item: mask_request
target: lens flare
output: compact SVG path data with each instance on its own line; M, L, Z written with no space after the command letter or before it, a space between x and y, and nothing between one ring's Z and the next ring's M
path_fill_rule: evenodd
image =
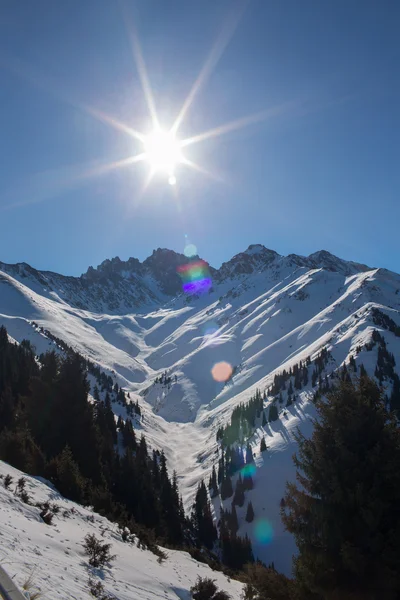
M207 292L212 287L212 281L210 276L208 264L205 261L199 260L180 266L177 270L182 280L184 292L188 294L198 294Z
M217 332L219 328L217 324L214 322L210 322L205 325L203 330L204 334L204 336L209 336L213 335Z
M211 372L213 377L215 381L220 382L226 382L231 376L233 371L232 367L228 362L222 361L223 362L216 363L213 367Z
M254 463L249 463L245 465L241 470L242 477L254 476L257 470L257 469Z
M260 518L256 522L254 528L254 534L256 539L259 543L267 545L272 541L273 537L273 530L272 526L267 519Z
M187 244L184 249L184 252L185 256L189 258L197 255L197 249L195 245L193 244Z

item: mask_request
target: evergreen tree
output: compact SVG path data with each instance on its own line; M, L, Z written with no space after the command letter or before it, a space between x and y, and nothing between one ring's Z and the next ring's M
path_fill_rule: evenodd
M253 462L253 454L252 449L250 443L248 443L246 449L246 464L249 464Z
M57 487L62 494L67 497L78 502L82 502L84 494L84 489L85 483L79 470L79 468L74 458L70 448L66 446L59 456L55 458L55 482ZM52 466L50 464L49 469L51 470Z
M236 534L239 528L239 524L235 505L232 501L232 507L231 512L229 516L230 528L233 535L237 535Z
M261 440L260 447L260 451L261 453L264 452L267 448L264 436Z
M207 548L211 548L217 538L217 532L213 522L210 504L207 495L207 491L203 481L202 480L198 487L192 513L192 521L196 534L197 538L201 544L205 545Z
M269 409L269 422L272 422L277 420L278 418L278 410L276 405L272 403Z
M229 475L226 475L222 481L221 486L221 499L224 500L232 496L233 492L232 484L231 479Z
M243 482L242 478L240 473L238 479L236 483L235 491L232 503L233 505L237 504L240 507L242 507L244 503L245 499Z
M263 411L262 416L262 427L265 427L267 425L267 421L265 413L265 411Z
M306 590L323 598L354 599L397 598L400 594L400 432L396 420L387 413L381 392L374 382L365 376L355 385L344 380L329 396L328 401L317 401L318 418L314 423L314 430L311 440L298 433L299 454L295 459L301 489L294 484L288 485L282 517L287 529L294 534L299 552L295 562L295 574Z
M399 417L400 415L400 379L398 375L394 373L393 381L393 385L392 392L390 398L390 410L395 412Z
M43 473L45 461L43 453L32 437L28 429L24 428L20 428L12 430L4 429L0 435L0 459L8 463L17 468L30 474L35 475Z
M254 510L251 502L250 500L247 507L246 516L245 518L248 523L252 522L254 519Z
M212 497L214 497L218 495L218 489L217 476L214 464L213 466L212 471L209 482L209 488L211 496Z
M251 476L249 473L245 473L243 479L243 486L244 490L249 490L253 489L254 486L252 477Z

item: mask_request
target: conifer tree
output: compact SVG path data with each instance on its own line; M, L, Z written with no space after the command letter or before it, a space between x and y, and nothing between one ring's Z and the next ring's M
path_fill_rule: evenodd
M264 436L261 440L260 447L260 452L264 452L267 448Z
M215 465L213 465L212 472L209 482L209 488L211 496L211 497L215 497L218 493L218 489L217 476L215 468Z
M245 473L243 479L243 486L244 490L249 490L253 489L254 486L252 477L251 476L249 473Z
M232 484L231 479L229 475L226 475L222 481L221 486L221 499L224 500L232 496L233 492Z
M245 499L243 481L240 473L235 487L235 491L232 503L234 505L236 504L241 507L244 503Z
M233 535L237 535L236 534L239 528L239 526L237 514L235 505L232 501L232 508L231 512L229 516L230 528Z
M318 417L314 423L314 431L310 440L298 433L299 452L295 459L301 489L294 484L288 484L282 515L285 526L295 537L299 553L295 561L295 574L305 589L324 598L354 599L397 598L400 594L400 431L394 417L387 413L381 392L373 381L364 375L356 385L344 380L329 396L327 401L317 400Z
M56 484L60 492L66 497L79 502L82 501L84 492L84 481L72 453L70 448L66 446L61 453L55 460L56 476Z
M265 413L265 411L263 411L262 418L262 427L265 427L267 425L267 421Z
M277 420L278 418L278 410L276 405L272 403L269 409L269 422L272 422Z
M251 522L254 520L254 510L251 501L249 501L247 508L246 515L245 520L250 523Z
M207 495L207 491L204 483L202 480L198 487L192 514L192 521L198 540L208 548L212 548L214 543L217 538L217 532L213 522L210 504Z

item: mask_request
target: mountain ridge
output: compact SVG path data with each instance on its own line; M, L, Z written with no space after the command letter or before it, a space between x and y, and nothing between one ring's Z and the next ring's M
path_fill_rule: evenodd
M35 290L35 284L44 287L54 295L78 308L102 311L107 308L112 311L136 308L142 305L161 304L182 293L182 282L178 272L179 267L200 262L209 273L212 283L220 284L239 276L245 277L254 273L293 264L303 268L324 269L336 272L341 272L347 276L373 269L365 265L343 260L324 250L313 253L306 257L294 254L283 256L261 244L252 244L246 250L235 255L216 269L197 255L189 257L169 249L159 248L141 262L137 258L131 257L124 261L117 256L111 259L106 259L95 268L91 266L79 277L60 274L52 271L36 269L25 262L13 264L0 262L0 269L28 285L30 280Z
M251 500L257 519L267 519L273 530L273 540L267 545L260 543L252 526L245 521L245 507L238 507L239 535L250 535L256 556L286 573L290 572L292 555L295 551L293 540L283 529L279 514L279 504L286 482L294 479L295 473L291 457L296 450L294 434L298 426L307 436L312 429L314 412L313 396L319 384L313 380L313 366L321 352L328 352L330 359L320 377L325 381L351 360L359 370L361 363L372 377L376 373L379 349L374 342L374 329L384 337L387 349L400 365L400 276L385 269L371 269L321 251L306 257L291 255L284 257L255 243L216 269L208 268L213 285L203 293L185 294L179 275L174 276L170 290L161 289L162 283L170 284L172 271L189 260L181 254L159 249L152 253L150 262L111 260L105 263L98 274L73 278L33 269L26 264L15 266L0 264L0 323L17 342L27 339L34 345L38 354L50 349L62 352L61 340L95 364L140 403L143 417L140 427L151 447L164 449L171 471L176 470L186 509L190 511L199 481L207 480L220 454L216 431L228 424L234 409L248 402L258 389L265 395L264 408L267 416L272 405L277 407L278 419L263 426L259 418L248 440L255 458L254 490L246 492L246 501ZM275 377L294 369L295 365L308 363L309 358L311 363L307 385L296 391L296 400L289 403L288 388L272 393ZM217 523L221 506L229 509L231 499L223 501L214 498L214 514ZM382 384L389 399L394 387L393 379L383 378ZM229 367L226 375L220 378L213 368L222 362ZM113 403L115 416L128 417L123 406ZM262 436L267 440L268 454L259 452ZM196 255L192 265L202 262Z

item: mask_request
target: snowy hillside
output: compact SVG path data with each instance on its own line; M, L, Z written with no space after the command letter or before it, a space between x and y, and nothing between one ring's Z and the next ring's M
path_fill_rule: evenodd
M312 364L324 347L330 354L321 377L327 377L352 357L373 375L377 359L377 347L368 348L374 327L383 333L388 348L400 365L400 337L375 322L374 309L400 324L400 276L388 271L341 260L323 251L304 257L293 255L284 257L259 245L255 245L224 263L218 271L201 262L211 283L203 294L184 294L179 274L188 262L190 271L201 259L189 259L172 251L158 250L141 264L137 259L107 261L78 278L37 271L25 264L12 266L0 264L0 321L15 340L29 339L40 353L55 346L46 331L59 338L98 365L140 403L143 419L137 426L142 428L151 446L164 449L170 470L176 469L186 508L191 507L198 482L203 478L208 481L212 468L218 461L217 430L229 422L233 409L256 393L270 389L276 375L309 358ZM274 394L267 394L264 403L265 411L273 404L278 406L279 419L263 426L260 418L250 440L255 458L254 489L246 492L245 506L237 509L241 534L249 533L255 554L268 563L273 561L278 569L290 574L294 543L280 523L279 506L286 481L295 477L291 458L296 448L292 433L297 426L309 433L314 409L311 365L308 381L297 393L297 400L286 407L288 395L283 393L281 404ZM230 375L226 381L216 381L215 364L227 363ZM247 524L244 519L248 499L253 503L255 521ZM260 440L265 436L268 451L260 453ZM221 499L213 500L217 520ZM115 412L125 417L124 409L115 404ZM390 396L391 382L384 382Z
M137 540L123 541L121 532L114 524L85 508L65 499L44 482L27 476L25 488L30 497L31 505L27 505L14 493L18 481L23 474L0 461L0 492L1 564L20 588L30 579L32 584L31 591L41 590L43 599L78 600L88 600L93 597L89 592L89 577L96 583L101 582L110 598L122 600L190 600L189 590L199 576L212 578L220 588L228 592L234 600L239 600L242 588L240 583L228 580L225 576L192 559L187 553L169 550L165 551L167 558L161 562L150 551L137 548ZM111 545L110 553L116 557L102 569L90 567L82 545L86 534L94 534L96 538ZM32 504L47 502L59 509L50 525L46 524L40 516L41 509ZM4 485L4 479L7 475L12 477L12 482L7 490Z

